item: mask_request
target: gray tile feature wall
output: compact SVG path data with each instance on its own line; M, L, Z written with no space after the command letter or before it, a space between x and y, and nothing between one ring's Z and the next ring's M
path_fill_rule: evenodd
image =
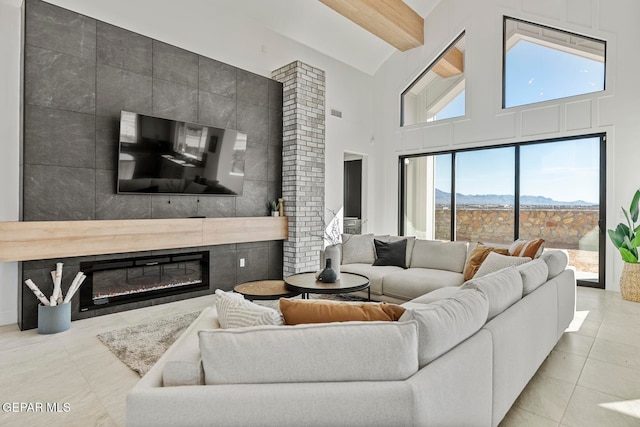
M26 0L24 97L25 111L24 118L23 221L176 218L194 216L219 217L268 216L267 202L282 196L282 83L150 38L38 0ZM248 135L243 196L204 196L116 195L117 157L120 113L121 109L245 131ZM212 284L228 290L238 283L238 277L282 278L282 242L261 243L262 256L252 260L258 251L255 247L242 247L243 252L251 261L246 269L239 268L239 250L234 244L206 248L212 252ZM46 267L36 267L37 263L23 263L23 277L40 277L46 284L52 260L45 260ZM19 312L32 319L37 306L30 299L30 291L23 286L29 307L20 305Z
M282 167L283 174L282 193L285 200L285 211L289 219L289 237L284 243L283 271L284 277L301 272L316 270L319 263L319 252L323 245L322 239L324 228L325 126L325 75L323 71L297 61L272 72L274 79L283 83L283 134Z

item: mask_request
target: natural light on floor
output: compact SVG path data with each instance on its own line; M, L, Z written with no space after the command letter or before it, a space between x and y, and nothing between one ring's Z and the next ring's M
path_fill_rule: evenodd
M581 328L589 313L589 311L576 311L573 320L565 331L566 332L578 332Z
M601 403L597 405L600 407L618 412L636 418L640 419L640 399L631 400L624 401Z

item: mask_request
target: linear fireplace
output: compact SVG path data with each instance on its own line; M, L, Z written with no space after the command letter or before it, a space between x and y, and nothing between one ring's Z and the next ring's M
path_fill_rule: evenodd
M99 308L205 289L209 288L209 251L156 256L149 256L80 263L80 270L84 272L87 277L80 290L80 312Z

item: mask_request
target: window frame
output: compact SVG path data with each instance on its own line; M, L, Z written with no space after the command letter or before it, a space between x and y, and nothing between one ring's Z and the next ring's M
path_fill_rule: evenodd
M605 92L607 88L607 41L602 39L546 25L510 16L503 15L502 46L502 95L501 108L504 110L524 107L537 104L588 95L595 93ZM603 88L601 91L591 92L559 98L557 98L531 103L508 107L505 106L506 102L506 62L507 26L507 20L510 20L542 28L544 30L549 30L588 40L594 42L602 43L604 45L603 60Z
M514 228L513 232L514 240L519 239L520 225L520 147L538 144L559 142L579 139L600 138L599 205L599 221L598 225L601 235L599 241L599 282L583 281L579 279L578 284L584 286L605 289L606 235L605 231L606 217L606 148L607 136L606 132L599 132L570 136L492 145L459 149L417 153L398 156L398 220L397 227L398 235L405 235L404 217L405 213L405 178L404 167L405 159L423 156L433 156L445 154L451 154L451 206L450 235L451 241L455 241L456 237L456 172L456 154L466 152L507 147L515 147L514 153L515 159L514 172L515 176L514 201Z
M421 79L446 55L448 51L458 43L465 35L466 31L464 29L452 42L448 44L436 58L415 78L411 82L400 94L400 128L419 124L434 123L434 121L417 123L410 125L405 125L405 105L404 98L407 93L416 86ZM466 96L466 83L465 85L465 111L464 115L456 117L465 117L467 109ZM466 54L463 60L465 72L466 72ZM466 80L466 74L465 76L465 82Z

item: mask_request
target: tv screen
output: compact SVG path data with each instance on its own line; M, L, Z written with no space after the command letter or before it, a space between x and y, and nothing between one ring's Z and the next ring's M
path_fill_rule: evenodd
M242 195L247 135L238 131L150 116L126 111L121 111L117 189L119 194L133 193L138 194L195 194Z

